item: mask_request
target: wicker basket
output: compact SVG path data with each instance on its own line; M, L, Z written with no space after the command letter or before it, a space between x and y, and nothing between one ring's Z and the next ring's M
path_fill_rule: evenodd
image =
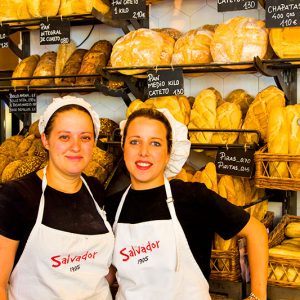
M288 287L300 289L300 262L299 258L289 257L276 257L272 255L269 255L269 266L268 284L278 286L284 287ZM269 248L273 247L279 244L286 238L284 234L286 226L291 222L300 222L300 216L284 215L281 220L274 229L269 236ZM274 272L279 269L282 273L280 276Z
M210 279L215 280L239 281L241 281L241 275L240 256L238 248L234 249L224 251L212 249L210 264L211 272ZM270 229L273 224L274 214L275 213L268 211L264 218L261 222L265 225L266 228Z
M300 155L282 154L273 154L267 152L267 147L266 145L259 150L255 152L254 157L256 167L255 176L255 181L256 187L261 188L266 188L284 190L291 190L296 191L300 190L300 178L294 178L294 177L290 170L289 163L300 163ZM281 163L285 163L290 176L286 177L279 177L270 176L269 171L269 164L272 163L277 163L275 162Z

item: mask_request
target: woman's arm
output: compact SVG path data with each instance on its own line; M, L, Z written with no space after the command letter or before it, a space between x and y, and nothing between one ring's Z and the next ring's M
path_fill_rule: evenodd
M111 285L115 282L116 278L115 276L116 270L116 269L112 264L109 269L109 273L106 276L107 282L108 280L109 285ZM1 297L0 299L1 300Z
M15 256L19 243L19 241L12 240L0 235L0 289L0 300L8 300L7 291L9 278L13 267Z
M250 269L251 283L251 291L261 300L267 300L267 287L268 265L268 237L267 232L265 226L254 217L250 217L249 221L243 229L238 233L238 237L245 237L247 241L247 249Z

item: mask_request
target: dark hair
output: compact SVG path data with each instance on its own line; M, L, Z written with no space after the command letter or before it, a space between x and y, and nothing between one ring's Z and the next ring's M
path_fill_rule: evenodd
M149 108L143 108L135 111L129 116L126 122L124 129L122 143L122 147L124 147L125 140L127 135L128 128L131 122L138 117L143 117L159 121L165 126L167 133L166 135L168 152L169 153L171 152L172 144L172 129L170 124L166 116L161 112L155 109Z
M93 125L94 139L95 137L94 123L90 114L85 108L79 105L75 104L70 104L68 105L62 106L62 107L55 111L49 119L45 128L44 132L46 136L49 136L53 128L53 124L58 114L66 111L75 110L83 111L89 115L92 121Z

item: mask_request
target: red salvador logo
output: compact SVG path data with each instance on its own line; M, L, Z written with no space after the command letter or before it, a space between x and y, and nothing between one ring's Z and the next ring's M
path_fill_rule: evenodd
M54 262L54 264L52 264L52 267L55 268L59 267L62 264L66 265L70 263L76 262L80 262L84 260L93 259L95 259L95 257L98 252L95 251L93 252L86 251L83 255L75 255L73 256L69 254L68 256L64 256L58 255L51 257L52 262Z
M150 252L151 252L155 249L158 249L159 247L159 241L152 242L148 241L149 242L145 245L139 246L132 246L128 248L126 248L126 247L121 250L120 249L120 254L125 257L122 259L124 262L129 260L132 257L134 257L140 254L144 254Z

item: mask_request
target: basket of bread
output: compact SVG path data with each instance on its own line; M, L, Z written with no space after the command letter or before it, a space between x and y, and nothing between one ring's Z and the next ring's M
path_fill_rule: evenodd
M268 284L278 286L294 288L300 289L300 216L284 215L280 221L269 236L269 252L268 275Z

